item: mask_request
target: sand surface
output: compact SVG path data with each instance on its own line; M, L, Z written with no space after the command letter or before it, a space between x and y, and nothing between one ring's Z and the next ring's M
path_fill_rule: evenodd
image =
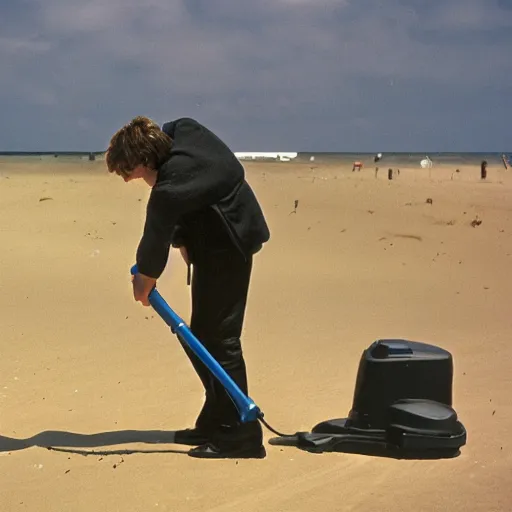
M152 310L133 301L129 271L141 232L149 190L141 183L128 184L105 172L103 162L0 163L0 510L125 512L172 511L311 511L315 512L368 511L508 511L512 509L512 317L510 308L512 293L512 171L490 166L487 183L479 182L479 168L406 169L390 182L383 171L376 180L372 168L354 174L349 167L290 163L246 165L248 179L265 208L273 239L256 258L243 342L249 372L250 393L273 427L286 432L306 431L323 419L345 417L350 409L360 354L375 339L399 337L438 344L452 352L455 364L454 405L468 432L468 442L457 458L446 460L399 460L341 453L316 455L295 448L269 445L273 434L265 430L267 459L200 461L186 456L187 447L166 443L166 432L191 425L203 401L200 383L172 334ZM187 321L190 310L185 266L175 250L158 285L163 296ZM478 217L483 223L473 228L470 222Z

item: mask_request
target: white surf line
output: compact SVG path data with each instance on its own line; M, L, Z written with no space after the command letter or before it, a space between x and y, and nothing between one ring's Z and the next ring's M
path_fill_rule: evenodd
M234 152L236 157L241 160L271 160L288 161L293 159L297 157L298 153L296 152Z

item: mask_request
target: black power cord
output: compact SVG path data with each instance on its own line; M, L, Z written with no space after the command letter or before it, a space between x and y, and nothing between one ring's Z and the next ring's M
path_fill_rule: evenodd
M263 413L258 416L259 421L269 430L275 434L281 437L296 437L298 433L292 434L285 434L278 431L272 427L267 423L263 417Z

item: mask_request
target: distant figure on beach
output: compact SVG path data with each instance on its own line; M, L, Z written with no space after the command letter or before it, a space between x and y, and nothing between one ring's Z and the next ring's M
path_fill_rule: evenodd
M362 162L358 161L356 161L353 163L353 167L352 172L354 172L357 168L358 172L359 172L363 166Z
M487 161L483 160L481 164L481 179L484 180L486 179L487 175Z
M380 161L382 157L382 153L377 153L374 158L374 163L376 164ZM375 168L375 178L377 178L377 176L379 168L377 165Z

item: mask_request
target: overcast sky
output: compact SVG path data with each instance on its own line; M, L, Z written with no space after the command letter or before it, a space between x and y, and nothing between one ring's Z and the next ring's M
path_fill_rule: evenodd
M114 131L137 115L148 115L160 123L183 116L194 117L214 131L237 151L512 151L512 0L29 0L0 0L0 151L103 151Z

